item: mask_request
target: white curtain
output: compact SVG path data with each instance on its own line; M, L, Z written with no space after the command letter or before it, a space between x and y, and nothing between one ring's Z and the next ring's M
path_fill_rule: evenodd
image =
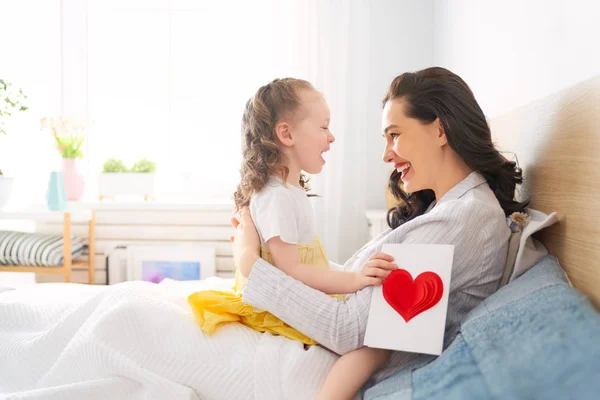
M288 55L281 59L290 64L292 75L306 78L324 93L331 110L331 129L336 138L331 150L326 156L327 163L322 173L311 178L311 186L314 192L320 196L314 202L317 228L330 259L337 262L343 262L367 240L367 227L365 215L366 202L367 162L377 162L377 160L368 160L366 150L369 137L366 117L369 77L369 4L367 0L343 1L299 0L293 3L287 3L287 8L279 11L279 15L288 15L279 20L282 29L295 29L296 41L294 45L282 43L280 48L287 49Z

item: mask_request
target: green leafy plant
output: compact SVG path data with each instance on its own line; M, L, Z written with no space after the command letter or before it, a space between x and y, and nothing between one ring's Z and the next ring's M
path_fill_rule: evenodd
M5 126L5 120L14 113L28 110L28 108L25 104L27 97L22 91L22 89L15 89L11 83L3 79L0 79L0 135L6 135ZM0 176L4 176L2 170L0 170Z
M156 171L156 164L146 158L143 158L135 163L131 169L131 172L138 173L151 173Z
M43 118L41 121L42 130L50 130L56 142L56 147L63 158L71 159L76 158L83 158L82 146L84 140L85 124L84 122L70 119L56 118Z
M27 97L22 91L22 89L15 89L11 83L3 79L0 79L0 134L7 134L4 127L5 123L5 119L14 113L28 110L28 108L25 104Z
M128 168L122 160L117 160L113 158L109 158L104 164L103 167L103 173L123 173L128 172Z
M103 173L124 173L128 172L135 173L151 173L156 171L156 164L148 159L144 158L134 163L133 167L131 169L127 168L126 164L122 160L118 160L114 158L110 158L104 163L103 168Z
M57 148L61 154L62 158L68 158L66 159L77 158L83 158L83 154L81 148L84 138L82 137L69 136L65 137L61 137L57 135L55 137L57 144Z

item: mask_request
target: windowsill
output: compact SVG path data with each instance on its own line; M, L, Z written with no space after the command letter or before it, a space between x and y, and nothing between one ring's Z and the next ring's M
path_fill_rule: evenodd
M196 201L174 200L118 200L107 199L100 201L68 202L75 207L87 208L97 210L133 210L156 211L231 211L235 208L233 202L229 200L206 200Z
M190 201L173 199L175 200L151 200L145 201L142 199L105 199L101 201L85 200L79 201L69 201L67 209L72 212L79 210L116 211L221 211L232 212L234 208L234 203L230 200L206 200ZM45 204L18 204L13 203L8 205L4 211L10 211L26 209L27 210L35 209L39 210L46 209Z

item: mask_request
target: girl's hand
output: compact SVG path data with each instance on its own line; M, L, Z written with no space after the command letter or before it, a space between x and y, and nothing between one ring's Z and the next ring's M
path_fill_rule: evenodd
M243 207L240 212L235 214L231 219L232 225L236 230L235 235L229 238L233 245L233 252L234 262L244 277L248 277L255 262L260 256L260 239L247 207Z
M367 286L372 286L381 285L386 277L394 270L398 269L397 265L393 263L394 260L392 256L381 252L378 252L370 257L368 261L363 266L360 271L356 272L357 275L356 280L356 284L359 290Z

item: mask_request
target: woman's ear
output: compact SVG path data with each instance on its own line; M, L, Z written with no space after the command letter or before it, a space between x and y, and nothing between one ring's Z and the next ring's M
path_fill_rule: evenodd
M446 134L443 126L438 117L434 122L437 126L438 134L438 144L441 146L447 145L448 143Z
M291 132L289 124L285 122L281 122L275 125L275 132L278 139L281 144L287 147L291 147L294 143Z

